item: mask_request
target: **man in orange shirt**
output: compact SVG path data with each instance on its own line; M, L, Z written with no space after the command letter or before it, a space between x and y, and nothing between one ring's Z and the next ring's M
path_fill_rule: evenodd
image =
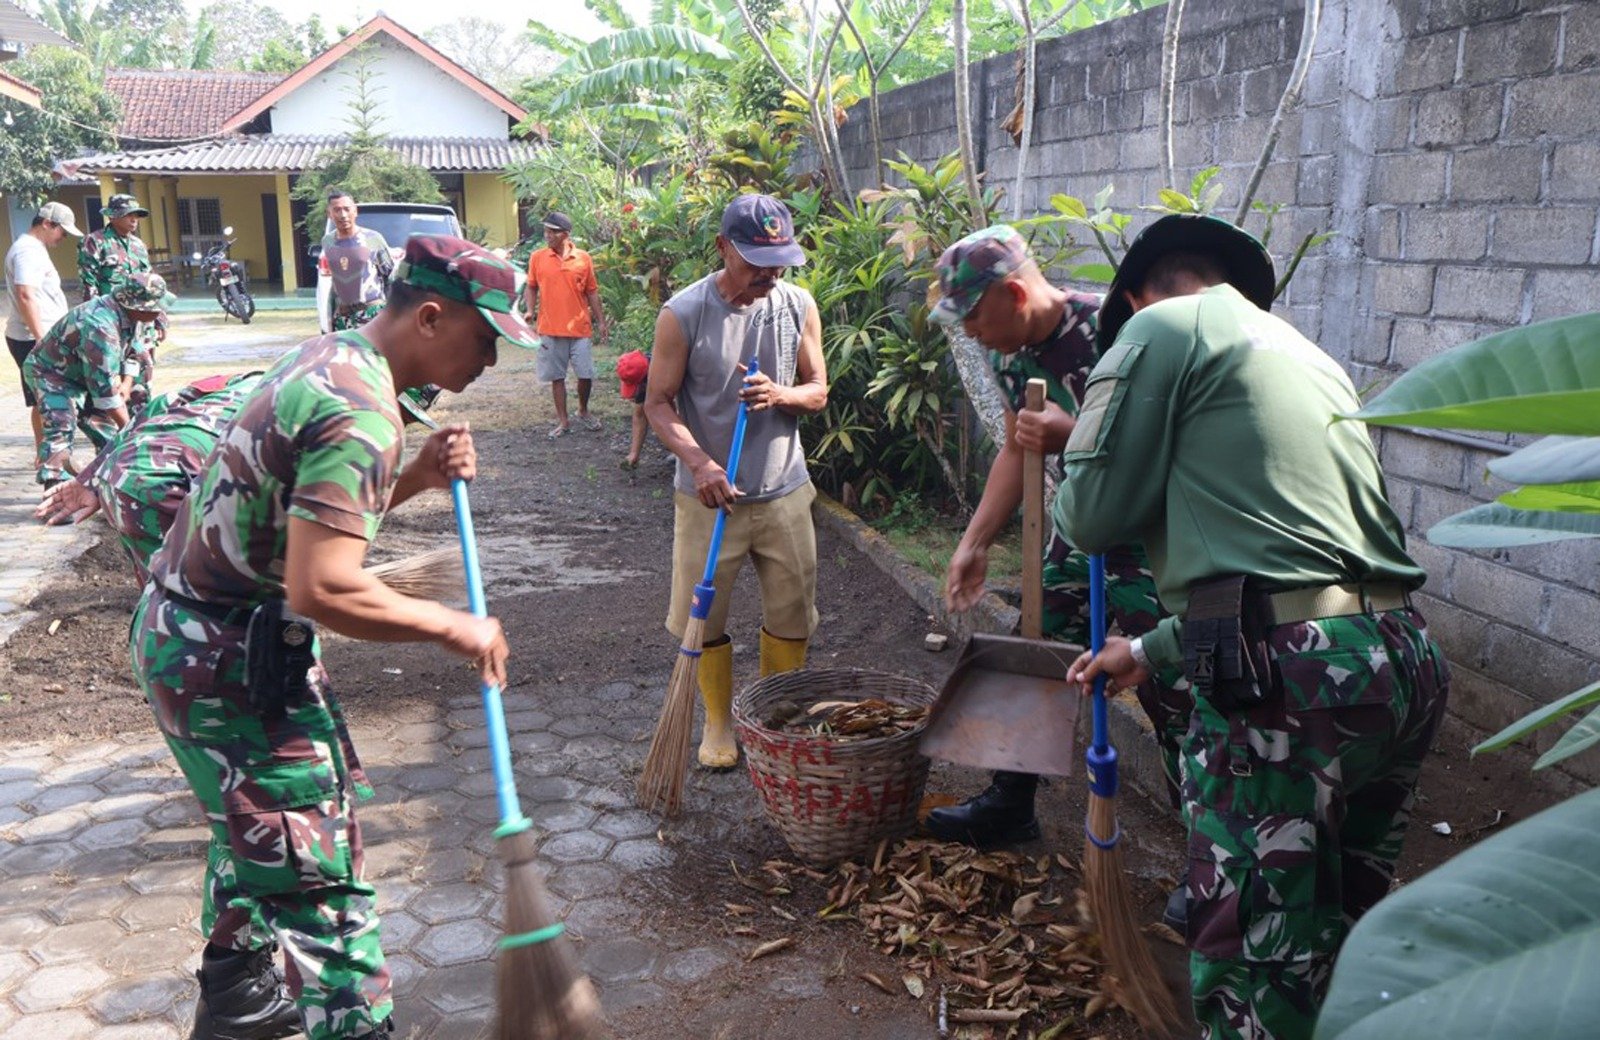
M588 405L594 372L590 335L605 343L608 333L591 256L571 243L571 218L554 210L543 221L546 248L535 251L529 258L525 296L529 320L537 319L536 329L541 339L537 357L537 376L551 385L558 424L547 435L553 439L569 433L565 379L569 364L578 380L578 420L591 431L602 429L600 420L589 413Z

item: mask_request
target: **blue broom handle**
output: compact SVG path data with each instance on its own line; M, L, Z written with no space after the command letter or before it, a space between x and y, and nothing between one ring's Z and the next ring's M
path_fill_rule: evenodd
M500 686L483 681L481 687L491 759L502 828L522 829L527 822L521 812L512 769ZM470 609L479 619L487 616L481 569L466 481L458 478L452 481L451 490L461 547Z
M1093 654L1098 655L1104 650L1106 635L1105 569L1103 555L1093 554L1089 556L1089 583L1090 597L1089 614L1090 648ZM1104 754L1109 741L1106 696L1107 677L1103 671L1096 676L1093 685L1093 746L1097 752Z
M720 547L724 533L727 510L718 508L702 580L696 591L695 601L691 609L692 616L703 620L708 616L713 593L704 595L703 612L698 612L702 608L700 591L713 587L715 570L720 554ZM730 487L734 487L745 438L748 416L748 403L741 400L737 414L728 461L725 471ZM753 355L746 368L746 377L759 372L759 359Z

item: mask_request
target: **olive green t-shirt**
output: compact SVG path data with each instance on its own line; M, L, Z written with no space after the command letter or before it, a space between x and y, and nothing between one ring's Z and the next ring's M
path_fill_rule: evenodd
M1381 469L1363 423L1333 421L1361 406L1350 380L1334 361L1284 321L1254 306L1229 285L1220 285L1199 294L1166 299L1134 314L1090 376L1083 407L1064 455L1064 478L1053 510L1056 527L1067 539L1090 553L1135 540L1147 549L1162 602L1175 615L1185 611L1191 584L1225 575L1250 574L1270 589L1289 589L1345 582L1397 582L1409 589L1420 586L1427 576L1405 553L1403 528L1386 499ZM1180 664L1179 619L1173 616L1144 638L1145 651L1156 667Z

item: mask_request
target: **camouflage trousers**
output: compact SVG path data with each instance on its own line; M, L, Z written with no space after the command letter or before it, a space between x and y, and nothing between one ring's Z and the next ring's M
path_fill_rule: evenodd
M38 446L36 480L42 484L64 478L69 464L76 431L81 429L88 437L96 452L102 449L119 429L107 415L92 408L83 392L40 384L35 386L43 428L43 437Z
M1271 704L1223 715L1202 697L1194 707L1182 754L1184 812L1189 832L1189 933L1192 998L1206 1040L1304 1040L1310 1038L1337 952L1353 923L1389 891L1421 764L1447 703L1449 668L1414 610L1280 625L1268 636L1282 693Z
M380 1026L391 1014L390 981L380 943L375 891L364 879L361 833L353 811L353 799L370 794L320 664L311 672L312 695L275 720L254 713L246 703L244 629L190 611L150 586L134 615L130 644L134 670L167 743L209 820L210 832L201 928L213 945L238 950L261 949L276 937L286 951L286 978L310 1040L360 1036Z
M335 332L358 328L368 323L380 313L385 305L385 300L377 300L366 304L335 307L331 322L331 331Z

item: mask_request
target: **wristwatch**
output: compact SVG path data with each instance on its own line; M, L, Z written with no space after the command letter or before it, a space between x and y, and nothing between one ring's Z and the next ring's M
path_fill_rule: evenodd
M1136 664L1148 672L1153 674L1154 670L1142 644L1142 636L1131 640L1128 645L1130 654Z

